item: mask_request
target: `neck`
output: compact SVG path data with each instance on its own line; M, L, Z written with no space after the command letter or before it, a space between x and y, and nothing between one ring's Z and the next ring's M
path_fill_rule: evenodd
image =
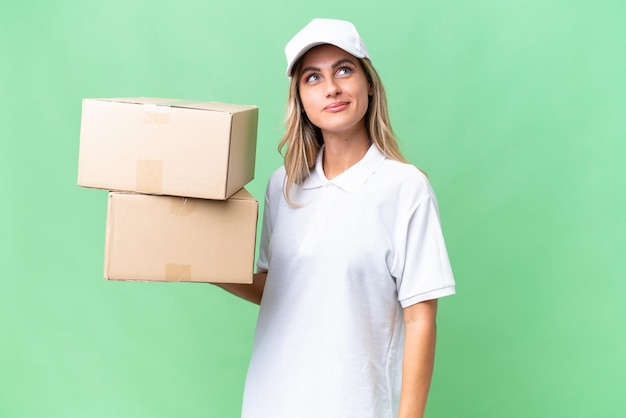
M367 152L370 146L370 141L365 131L348 135L332 134L328 134L324 135L323 169L327 178L331 179L339 175L362 159Z

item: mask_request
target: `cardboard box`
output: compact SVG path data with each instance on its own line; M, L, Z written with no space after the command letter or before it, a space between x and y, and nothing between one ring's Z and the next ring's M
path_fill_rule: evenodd
M110 192L107 219L104 277L111 280L134 280L143 281L252 283L258 208L258 202L243 188L226 201L114 192Z
M85 187L161 195L169 195L223 200L229 197L252 180L254 176L258 114L258 107L210 102L198 102L170 99L142 98L122 99L83 99L81 124L78 179L78 185Z

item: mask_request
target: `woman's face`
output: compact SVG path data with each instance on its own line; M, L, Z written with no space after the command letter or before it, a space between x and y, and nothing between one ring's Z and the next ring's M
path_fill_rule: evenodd
M309 50L303 58L298 84L300 96L304 110L310 121L321 130L325 138L329 135L336 135L349 136L366 129L364 117L368 108L368 102L371 89L362 67L357 58L337 47L330 45L322 45Z

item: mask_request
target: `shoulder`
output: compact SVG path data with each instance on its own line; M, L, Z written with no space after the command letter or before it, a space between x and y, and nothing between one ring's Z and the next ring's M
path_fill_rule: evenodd
M277 168L270 176L269 180L269 184L280 183L281 185L284 180L286 173L285 167L283 166Z
M435 195L427 176L415 166L411 164L401 162L394 160L386 159L377 171L388 185L397 192L411 197L413 199L419 199Z
M282 166L275 170L270 176L267 184L266 193L266 199L273 199L277 195L281 194L282 192L285 176L285 170L284 166Z

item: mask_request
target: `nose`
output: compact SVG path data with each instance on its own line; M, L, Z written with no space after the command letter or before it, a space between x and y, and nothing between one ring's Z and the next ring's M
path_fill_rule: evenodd
M330 77L326 79L326 93L327 97L332 97L337 95L341 93L341 89L340 86L337 82L337 80L332 77Z

